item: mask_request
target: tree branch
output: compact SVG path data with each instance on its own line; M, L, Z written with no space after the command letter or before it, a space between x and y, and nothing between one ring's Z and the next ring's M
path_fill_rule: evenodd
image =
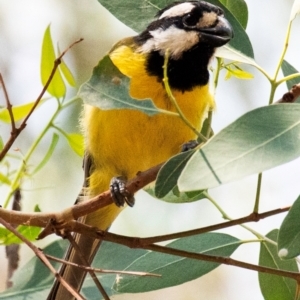
M30 213L18 212L0 208L0 217L9 223L18 225L23 224L23 225L43 227L43 228L48 227L52 224L55 223L58 228L65 228L72 229L74 222L72 222L80 217L113 203L109 190L95 197L86 201L79 203L60 212L36 213ZM162 163L143 172L139 172L135 178L129 181L126 186L129 192L133 194L155 180L158 172L162 165Z
M27 125L27 122L29 118L32 114L38 105L44 95L54 76L58 67L61 63L62 58L70 48L71 48L76 44L82 41L83 40L82 38L72 43L67 49L63 51L59 57L54 61L54 65L50 75L47 81L40 94L37 98L34 104L29 112L22 122L18 128L17 126L16 128L12 110L12 106L9 100L7 92L5 88L4 82L1 73L0 76L0 81L2 84L4 91L8 111L11 119L12 125L12 129L10 137L4 146L1 152L0 153L0 160L1 162L11 147L14 142L22 131L24 130Z
M165 246L161 246L151 243L156 238L140 238L124 236L112 233L106 231L102 231L87 225L81 223L77 223L76 232L99 239L119 244L126 246L130 248L140 248L182 257L205 261L234 266L250 270L281 276L291 278L299 282L300 282L300 273L296 272L286 271L257 265L243 262L238 260L232 259L228 257L217 256L191 252L183 250L176 249ZM271 216L269 212L262 214L262 218L263 217ZM195 234L195 231L189 231L187 236L191 235L191 233ZM275 211L279 212L283 212L281 209L272 211L275 213ZM172 236L169 234L168 238ZM171 237L174 238L175 234ZM200 228L199 232L202 230Z
M43 252L32 243L24 237L11 225L0 217L0 223L26 244L35 254L44 264L55 276L60 282L75 298L79 300L83 300L85 299L73 289L60 275L54 268L49 261Z
M283 97L274 103L291 103L295 102L300 95L300 83L294 85L291 90L286 93L282 96Z
M96 273L111 274L124 275L128 275L146 277L161 277L161 275L159 274L146 272L142 272L138 271L139 272L132 271L114 270L102 269L90 267L83 265L78 264L55 257L44 253L46 257L50 260L69 265L82 269L88 272L88 271L92 271Z

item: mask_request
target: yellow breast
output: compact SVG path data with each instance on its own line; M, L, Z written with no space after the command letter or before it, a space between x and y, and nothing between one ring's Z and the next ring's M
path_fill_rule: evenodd
M155 115L150 117L140 111L128 110L117 110L103 111L95 107L86 107L85 122L87 126L87 150L94 157L95 171L91 177L91 187L94 195L107 189L111 176L121 175L131 178L135 176L137 172L147 169L166 160L179 152L184 143L197 137L192 131L179 117L162 114ZM175 110L166 93L163 84L157 80L157 77L148 75L145 69L145 56L133 50L127 46L123 45L113 50L110 54L110 58L123 74L130 78L130 96L136 99L151 98L157 107L174 112ZM209 92L208 86L202 86L187 92L173 91L176 100L185 116L196 129L200 130L203 119L208 109L214 106L214 102Z

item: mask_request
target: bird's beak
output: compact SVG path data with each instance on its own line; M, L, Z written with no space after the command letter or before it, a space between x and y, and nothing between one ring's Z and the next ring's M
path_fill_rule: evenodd
M217 24L213 27L208 27L198 28L199 31L201 35L201 42L208 43L209 43L215 46L215 47L219 47L224 45L231 40L234 36L233 30L229 22L224 17L220 16L218 16L218 20Z

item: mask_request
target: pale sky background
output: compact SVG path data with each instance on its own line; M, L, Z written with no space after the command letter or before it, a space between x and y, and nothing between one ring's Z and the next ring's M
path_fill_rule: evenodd
M80 37L85 38L83 42L72 49L65 58L79 83L83 83L91 75L92 69L113 44L121 38L134 33L117 21L95 0L26 0L0 0L0 72L3 74L12 104L19 104L35 100L41 89L39 70L41 44L44 31L50 23L53 40L58 42L61 50ZM140 192L136 206L132 209L126 209L113 225L111 230L120 234L148 236L197 228L222 221L219 213L205 200L193 204L173 205L149 198ZM61 138L60 144L49 164L33 178L27 179L24 188L24 210L30 210L38 202L43 211L52 210L59 210L72 204L82 184L81 158L65 149L66 142ZM142 296L146 300L161 298L179 300L187 299L234 300L258 300L263 299L259 289L257 273L229 266L221 266L204 277L181 286L149 293ZM247 2L249 9L249 19L247 31L252 42L257 63L273 75L282 47L293 0L252 0ZM217 132L246 112L260 106L267 105L270 86L267 80L253 68L246 65L245 69L254 74L255 78L250 81L233 80L225 81L222 72L216 97L217 107L213 121L213 129ZM299 196L300 159L266 172L263 177L260 211L264 211L290 205ZM234 219L250 213L253 207L257 180L256 175L214 189L209 192ZM53 108L50 102L39 109L15 144L24 154L34 138L38 128L42 127ZM300 43L299 38L300 22L298 17L293 26L289 49L286 59L300 71ZM234 253L233 258L257 264L259 244L244 244ZM277 216L249 226L264 234L275 228L279 228L283 216ZM78 130L77 109L71 114L64 114L59 121L70 132ZM241 239L253 239L253 235L238 227L225 231ZM46 150L51 137L49 134L30 163L34 165ZM22 263L26 262L33 254L24 246L22 252ZM8 137L9 128L0 123L0 134L5 141ZM112 299L141 299L139 295L127 296L121 295ZM275 98L279 99L286 90L285 85L281 85ZM5 188L0 187L0 204L6 192ZM0 259L3 267L5 263L4 251L0 250ZM1 106L4 101L0 90ZM70 91L71 98L76 91Z

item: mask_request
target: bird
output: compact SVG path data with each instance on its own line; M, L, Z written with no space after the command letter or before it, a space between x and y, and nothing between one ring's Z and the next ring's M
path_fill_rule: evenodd
M151 99L158 108L176 113L176 109L170 100L164 85L163 66L167 55L167 73L169 86L180 110L196 130L200 131L207 112L215 107L215 101L209 90L209 65L217 48L223 46L233 38L233 29L224 15L224 11L219 7L203 1L188 1L184 2L175 2L158 11L152 22L138 35L125 38L115 44L108 54L113 64L119 71L130 79L128 94L136 100ZM81 122L85 138L85 190L89 198L99 194L110 188L114 203L89 214L80 221L104 231L108 230L115 219L126 206L134 206L134 196L126 194L125 180L133 178L139 170L146 170L179 153L185 143L198 137L180 118L163 113L150 116L138 110L121 109L115 110L105 110L85 103ZM75 240L87 262L91 263L100 246L101 242L85 235L76 234ZM86 274L85 270L64 264L59 273L76 291L80 291ZM75 298L56 280L47 299L66 300ZM82 265L82 259L74 248L70 247L67 256L68 261Z

